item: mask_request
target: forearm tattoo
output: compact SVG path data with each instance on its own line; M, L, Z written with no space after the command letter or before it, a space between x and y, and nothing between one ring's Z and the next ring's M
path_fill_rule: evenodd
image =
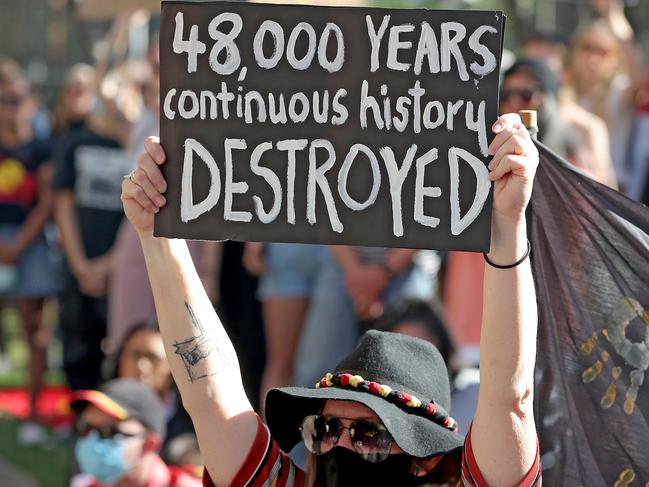
M231 355L219 347L214 337L206 333L200 321L189 304L185 303L193 327L197 334L195 336L173 343L175 353L180 356L187 371L191 383L198 379L217 374L220 370L212 370L216 367L217 369L232 363ZM207 359L216 355L216 363Z

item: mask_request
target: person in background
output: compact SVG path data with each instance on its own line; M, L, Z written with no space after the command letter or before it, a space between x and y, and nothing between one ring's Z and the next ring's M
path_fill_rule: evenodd
M649 76L647 76L645 83L638 98L638 107L634 122L629 153L631 174L637 175L627 189L628 196L636 200L641 201L646 205L649 205L649 137L646 136L649 132Z
M95 70L92 66L82 63L71 66L66 73L53 110L53 137L56 142L62 145L67 138L72 137L77 130L84 127L88 117L97 103Z
M630 134L638 94L644 80L644 71L642 55L635 43L633 31L624 14L622 0L591 0L591 5L598 18L581 28L574 37L572 43L569 70L569 88L573 100L583 108L602 118L608 128L610 139L610 152L620 189L624 192L635 176L630 173L627 160Z
M146 272L144 257L135 232L128 221L123 221L117 233L112 253L108 299L107 351L112 353L128 332L131 327L141 322L152 321L156 319L155 307ZM142 152L144 139L148 136L159 132L159 62L157 44L150 49L148 63L130 64L130 72L135 72L143 104L141 113L132 126L126 148L126 157L130 163L129 171L135 167L138 155ZM219 255L219 243L211 242L191 241L189 246L204 283L212 298L216 298L216 279Z
M190 417L183 408L173 382L169 365L165 353L163 342L156 322L144 322L130 328L119 347L114 358L115 366L113 378L133 379L143 383L150 387L158 396L165 406L166 432L161 449L161 457L168 463L176 465L202 464L196 439Z
M524 58L544 61L549 69L555 74L560 85L564 85L565 64L568 53L567 40L556 34L540 31L536 31L528 35L521 43L521 53Z
M59 153L54 180L55 202L55 218L60 232L65 259L61 293L59 299L59 320L63 345L63 367L71 390L95 388L99 384L104 353L102 342L106 336L107 306L107 293L113 246L116 234L123 217L123 210L120 198L120 187L123 176L130 170L130 163L125 155L120 135L127 131L129 122L123 106L133 103L124 97L133 91L127 89L128 80L117 72L112 72L103 81L103 94L101 102L90 117L86 127L79 130Z
M565 124L558 113L558 101L559 81L544 61L533 59L519 59L505 72L501 86L500 101L500 113L517 113L522 110L533 110L538 112L538 139L564 157L575 162L579 151L579 142L577 138Z
M71 404L76 413L75 431L78 439L74 449L74 454L81 473L72 478L71 487L198 487L202 483L186 469L166 465L158 454L165 432L165 416L164 405L152 390L143 383L128 379L116 379L105 384L98 390L81 390L72 394Z
M296 357L294 384L310 386L318 379L323 370L329 370L355 347L362 330L381 317L386 307L392 303L405 298L431 299L434 293L438 260L435 252L410 249L393 249L370 247L331 246L328 259L324 264L311 299L309 311Z
M266 346L266 363L262 380L260 399L261 405L269 389L289 385L292 381L295 357L304 324L308 315L310 300L327 260L327 247L321 245L247 242L245 247L243 261L247 270L260 278L258 297L262 303Z
M521 51L523 58L543 61L553 73L559 82L558 103L558 114L564 124L569 125L570 131L579 137L579 153L573 162L597 180L602 183L616 189L618 185L615 171L612 165L610 153L608 128L602 119L586 110L577 104L566 86L568 74L566 68L568 53L567 44L560 36L547 33L533 33L522 43Z
M600 182L613 186L615 185L615 174L609 158L595 157L587 142L581 138L578 130L564 118L559 99L559 79L543 60L536 59L520 59L505 72L501 88L500 103L501 113L517 113L522 110L533 110L538 112L538 137L540 141ZM606 143L607 137L602 141Z
M448 369L451 386L451 408L460 433L467 434L476 411L479 392L480 373L478 367L468 366L458 368L454 359L455 348L442 314L437 308L424 301L418 300L402 300L389 307L384 315L376 324L375 328L381 331L394 332L422 339L432 343L439 351Z
M262 305L258 298L258 278L252 274L244 267L243 260L245 249L245 242L227 241L222 243L222 255L218 277L218 285L219 289L218 298L215 308L219 310L222 317L224 328L237 348L243 384L247 395L255 410L261 411L260 399L261 381L266 362L265 357L265 341Z
M56 262L44 233L45 224L51 219L52 206L51 181L52 175L51 152L50 147L34 135L31 127L29 102L30 84L15 65L4 64L0 70L0 309L4 308L11 299L19 315L25 334L30 353L28 369L30 400L30 416L28 421L22 424L18 433L18 441L24 444L35 444L44 441L46 437L45 430L38 424L37 401L43 382L43 376L46 369L46 349L49 342L49 334L43 319L43 307L45 298L56 295L58 288Z
M44 107L31 86L30 87L29 95L24 99L23 111L28 121L33 137L47 143L50 139L52 128L51 126L50 115L46 107ZM5 57L0 54L0 70L4 73L20 73L21 76L24 76L20 65L12 59Z
M424 300L416 299L402 299L388 306L383 316L374 323L373 329L403 334L425 340L433 344L439 351L445 363L449 366L455 350L452 339L442 318L442 314L437 307Z

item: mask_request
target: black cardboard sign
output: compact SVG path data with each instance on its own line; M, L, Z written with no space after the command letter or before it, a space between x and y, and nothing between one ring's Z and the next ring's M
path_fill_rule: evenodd
M321 7L225 2L197 2L163 1L160 41L161 79L161 141L168 157L163 169L168 182L167 205L156 217L155 235L191 239L293 242L486 251L490 245L491 188L486 167L490 127L497 117L500 60L505 17L498 11L397 10L345 7Z

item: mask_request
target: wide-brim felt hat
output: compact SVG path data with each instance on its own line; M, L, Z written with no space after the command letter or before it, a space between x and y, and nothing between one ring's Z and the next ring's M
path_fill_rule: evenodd
M265 408L267 424L273 437L283 451L290 451L301 439L300 426L306 416L320 413L326 400L340 400L357 402L370 408L380 419L401 449L410 456L422 458L455 452L461 449L464 443L464 437L458 433L456 423L448 413L450 409L450 386L446 366L438 350L429 342L416 338L394 333L371 330L363 335L356 349L339 363L332 373L323 374L322 380L312 388L302 387L288 387L271 389L267 394Z

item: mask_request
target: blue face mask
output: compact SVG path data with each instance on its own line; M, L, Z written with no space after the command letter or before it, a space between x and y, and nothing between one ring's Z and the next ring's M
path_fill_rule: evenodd
M127 474L130 469L125 457L126 439L117 437L114 438L102 439L96 430L91 430L88 435L82 438L77 442L75 450L75 455L80 468L82 472L93 476L95 480L101 484L109 486L115 483Z

